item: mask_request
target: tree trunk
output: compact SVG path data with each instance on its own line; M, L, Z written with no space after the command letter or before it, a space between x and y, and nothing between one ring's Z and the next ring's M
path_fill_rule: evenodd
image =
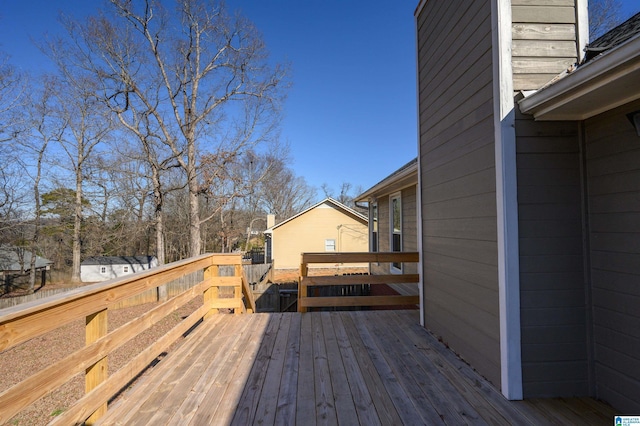
M199 187L197 177L195 150L195 142L192 132L187 132L188 148L186 170L188 182L189 216L190 253L191 258L201 254L200 214L199 213Z
M162 211L162 196L157 186L154 190L156 203L155 219L156 227L156 253L159 266L165 264L164 232L164 227ZM166 283L158 287L157 294L158 301L162 302L168 300L168 293Z
M76 173L76 194L74 220L73 238L72 259L72 272L71 281L77 283L81 281L80 276L81 250L81 235L82 213L82 169L77 166ZM78 164L82 164L79 161Z

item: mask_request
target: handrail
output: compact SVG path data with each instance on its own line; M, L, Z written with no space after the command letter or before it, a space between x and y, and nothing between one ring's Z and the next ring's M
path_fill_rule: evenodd
M72 407L56 418L53 422L93 424L106 410L106 402L178 338L202 319L208 319L221 308L231 308L236 313L256 311L252 293L243 295L246 279L243 272L241 255L219 254L206 254L121 278L87 286L22 305L0 310L0 350L5 350L76 320L85 318L86 324L86 346L0 393L0 423L4 423L34 401L59 387L76 374L85 370L86 395ZM107 334L106 319L110 307L118 302L198 270L204 270L204 280L117 329ZM204 295L203 305L110 377L106 377L106 362L108 354L200 294ZM234 265L234 276L219 276L219 266ZM233 298L220 297L219 288L234 287Z
M419 261L419 253L415 252L354 252L337 253L302 253L300 271L298 297L298 312L306 312L311 307L379 306L408 305L420 304L419 296L403 296L399 295L381 296L344 296L322 297L308 297L308 287L317 285L330 286L364 284L420 283L420 274L357 275L335 276L309 275L309 264L330 264L369 263L415 263Z

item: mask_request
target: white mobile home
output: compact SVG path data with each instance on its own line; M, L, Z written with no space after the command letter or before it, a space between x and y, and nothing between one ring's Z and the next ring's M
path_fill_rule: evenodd
M154 256L98 256L96 257L90 257L84 260L81 264L81 281L86 282L97 282L125 276L134 273L153 268L158 266L158 259Z

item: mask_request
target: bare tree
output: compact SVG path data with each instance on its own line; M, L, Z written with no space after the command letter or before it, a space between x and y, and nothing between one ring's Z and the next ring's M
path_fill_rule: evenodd
M83 193L90 162L99 145L105 141L112 129L112 125L102 105L95 97L95 82L81 76L75 75L62 64L63 58L57 58L65 76L63 89L58 92L58 98L59 114L66 123L68 131L61 138L60 145L64 154L64 158L61 165L72 173L75 189L74 224L73 228L72 269L71 282L80 282L81 238L83 215Z
M200 226L213 216L202 218L200 209L201 179L199 163L200 151L216 153L239 152L269 139L278 122L278 115L285 70L279 66L273 69L268 65L265 47L257 31L250 22L239 16L230 16L221 4L205 0L178 0L176 13L168 13L158 0L110 0L115 16L92 18L86 26L68 25L70 34L78 34L76 46L84 47L74 56L83 58L83 66L101 80L104 100L126 113L135 104L139 105L137 110L149 113L161 135L161 142L169 148L184 171L188 191L190 256L201 254Z
M326 197L330 197L343 204L349 207L358 210L362 210L356 206L355 201L355 197L359 194L363 192L362 186L359 186L354 188L352 184L348 182L344 182L340 185L339 192L337 195L327 183L323 183L321 187Z
M29 268L29 277L28 292L34 292L36 276L36 255L39 251L39 244L41 228L41 199L40 194L43 175L43 167L45 163L47 150L51 143L61 141L67 123L57 115L54 106L54 94L58 89L54 78L45 75L42 79L42 85L39 90L32 90L28 96L29 100L24 111L26 117L25 130L19 133L16 139L16 147L20 153L20 161L23 171L23 176L28 176L32 181L33 211L32 230L29 244L31 253L31 258Z
M0 143L12 140L20 129L16 127L16 119L18 116L11 114L21 102L24 92L24 84L25 80L24 76L17 72L15 68L10 64L7 56L0 52Z
M277 161L274 159L269 175L260 183L258 191L260 195L264 209L268 213L276 215L276 220L284 220L302 211L306 208L312 205L316 197L316 190L308 185L303 177L296 176L290 168L286 164L285 160Z

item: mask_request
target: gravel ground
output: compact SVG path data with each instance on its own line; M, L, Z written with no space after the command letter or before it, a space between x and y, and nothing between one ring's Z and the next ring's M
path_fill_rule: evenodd
M48 365L61 359L84 346L84 320L79 320L0 353L0 393ZM78 374L58 389L27 407L7 423L11 425L44 425L84 395L84 374ZM202 298L198 297L193 300L152 327L139 335L109 355L109 372L112 374L150 344L166 333L182 319L202 305ZM109 311L108 320L109 332L156 306L155 302L123 309ZM181 343L181 338L173 347Z

